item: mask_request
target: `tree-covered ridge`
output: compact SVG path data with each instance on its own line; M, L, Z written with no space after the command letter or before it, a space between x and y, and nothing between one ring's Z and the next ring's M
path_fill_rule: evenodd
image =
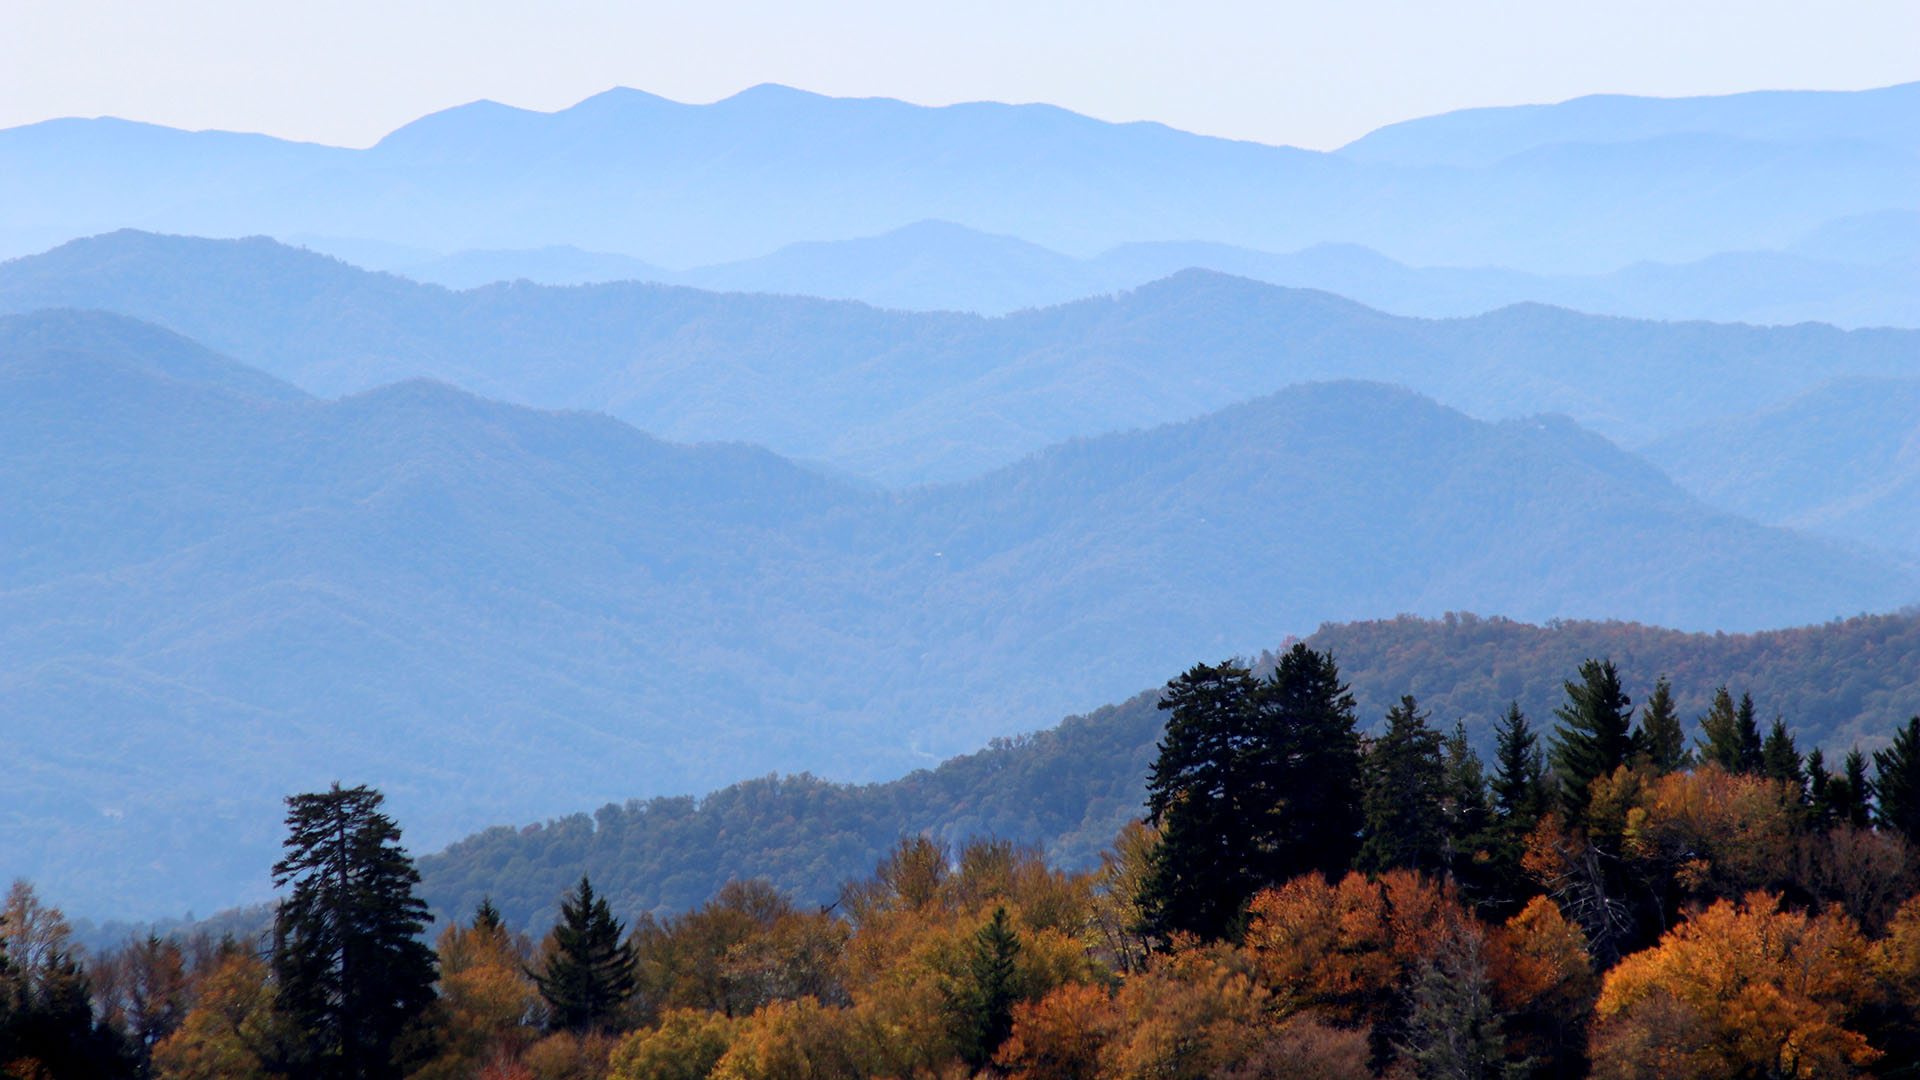
M763 878L805 902L830 902L841 882L858 874L900 836L925 832L954 843L977 834L1041 844L1058 866L1086 868L1117 829L1140 811L1163 720L1156 691L889 783L850 787L809 777L771 777L729 787L704 797L633 801L521 828L495 827L421 859L426 894L439 912L462 912L490 895L516 926L542 926L554 917L560 895L585 872L628 913L685 911L735 876ZM1752 695L1764 723L1785 715L1804 752L1819 747L1836 770L1850 746L1881 746L1904 716L1920 712L1920 615L1865 617L1800 629L1749 635L1690 634L1619 622L1564 622L1545 627L1462 615L1440 620L1401 619L1325 626L1305 643L1333 655L1352 688L1361 727L1378 732L1401 695L1412 694L1442 734L1460 724L1483 758L1495 760L1497 723L1515 700L1539 729L1564 700L1564 682L1586 656L1613 656L1628 695L1641 704L1651 700L1661 673L1671 678L1669 705L1691 743L1721 684ZM1270 655L1252 666L1263 675L1274 666Z
M848 786L808 776L767 777L731 786L706 796L636 800L521 828L494 827L420 859L424 894L442 914L464 912L488 897L515 927L539 927L554 921L564 891L586 873L624 918L644 912L663 916L691 909L733 879L756 878L803 903L832 903L844 883L857 877L903 836L928 835L955 844L976 835L1044 845L1052 860L1073 868L1092 866L1120 826L1140 812L1142 785L1162 723L1152 693L995 745L888 783Z
M1403 694L1414 693L1441 723L1465 721L1481 745L1488 746L1493 723L1514 700L1531 716L1547 717L1562 698L1561 681L1587 657L1610 657L1636 701L1648 696L1661 676L1671 679L1674 709L1689 726L1709 709L1717 687L1752 694L1764 725L1778 715L1794 728L1804 746L1843 751L1850 746L1879 747L1898 723L1920 711L1920 613L1860 616L1815 626L1739 634L1692 634L1630 622L1559 620L1543 625L1457 613L1438 620L1410 617L1325 625L1307 640L1314 648L1334 653L1352 683L1362 718L1380 717Z

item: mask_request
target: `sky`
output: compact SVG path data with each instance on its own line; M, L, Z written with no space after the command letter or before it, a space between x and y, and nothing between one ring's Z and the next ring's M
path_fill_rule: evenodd
M0 128L62 116L112 115L190 128L221 128L360 147L417 116L479 98L550 111L620 84L688 102L709 102L766 81L838 96L889 96L931 106L969 100L1052 103L1109 121L1152 120L1207 134L1328 149L1394 121L1471 106L1550 102L1599 91L1673 96L1761 89L1859 89L1920 79L1920 3L1909 0L1313 0L1068 1L710 0L668 3L606 0L336 0L0 0Z

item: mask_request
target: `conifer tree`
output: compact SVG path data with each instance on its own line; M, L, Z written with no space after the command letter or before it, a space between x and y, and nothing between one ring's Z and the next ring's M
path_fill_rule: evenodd
M1386 731L1368 746L1365 756L1363 808L1363 839L1356 861L1357 868L1371 875L1400 867L1433 874L1442 869L1448 836L1445 811L1448 777L1442 737L1428 725L1428 717L1409 694L1386 712Z
M1646 762L1657 776L1690 767L1691 758L1686 749L1683 729L1675 708L1670 681L1663 675L1658 680L1643 709L1641 728L1644 737Z
M293 889L276 914L273 966L278 983L278 1006L302 1038L291 1064L294 1075L359 1080L399 1077L407 1071L408 1061L396 1060L395 1045L434 1000L435 956L419 938L431 916L414 890L420 877L399 842L400 828L379 810L384 796L369 787L342 788L337 782L329 791L288 798L286 856L273 867L274 885Z
M1564 686L1568 702L1555 710L1559 722L1550 756L1560 784L1560 799L1571 820L1582 821L1590 798L1589 787L1594 780L1609 775L1635 755L1638 741L1632 727L1632 702L1621 687L1618 670L1611 660L1587 660L1580 666L1580 682L1567 681Z
M1148 783L1149 820L1162 831L1140 899L1149 929L1161 936L1180 930L1211 939L1237 936L1246 903L1258 889L1313 870L1337 874L1349 868L1360 834L1361 761L1351 693L1341 682L1332 657L1297 644L1281 656L1272 676L1259 681L1238 664L1199 665L1169 683L1159 706L1171 713Z
M1891 746L1873 754L1875 770L1873 785L1875 800L1874 820L1878 826L1899 833L1911 843L1920 843L1920 716L1915 716L1895 732Z
M1845 757L1841 774L1835 776L1829 781L1827 789L1831 821L1837 825L1845 825L1858 829L1865 829L1872 821L1872 786L1867 774L1866 759L1858 748L1853 748Z
M1496 770L1492 784L1495 816L1513 831L1523 834L1530 831L1546 811L1550 792L1546 782L1543 753L1538 744L1538 736L1515 700L1498 723L1496 730Z
M623 925L615 919L605 898L596 896L586 875L562 900L561 919L551 932L544 970L534 975L535 982L549 1009L548 1028L555 1031L586 1032L605 1029L612 1023L619 1008L633 995L636 984L634 957L628 944L622 942Z
M1763 742L1762 755L1762 772L1766 777L1786 783L1791 795L1798 797L1804 794L1806 783L1802 757L1791 734L1782 719L1776 718Z
M1446 860L1458 872L1473 859L1475 850L1488 842L1487 835L1492 820L1487 781L1484 765L1468 738L1464 722L1457 721L1452 734L1446 738L1444 745L1446 780L1444 808L1448 837Z
M955 1019L955 1033L964 1061L975 1070L986 1066L1012 1031L1012 1010L1019 997L1017 960L1022 947L1017 934L1009 923L1005 907L1001 905L974 936L969 952L965 982L946 991Z
M1832 797L1832 785L1835 778L1826 766L1823 751L1817 747L1806 755L1805 768L1807 777L1808 815L1814 829L1823 830L1831 827L1835 819Z

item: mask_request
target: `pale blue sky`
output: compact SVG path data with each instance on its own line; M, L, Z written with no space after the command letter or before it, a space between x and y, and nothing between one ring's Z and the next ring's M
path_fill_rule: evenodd
M555 109L617 84L691 102L711 101L763 81L838 95L884 95L932 105L964 100L1046 101L1109 120L1150 119L1205 133L1322 148L1336 146L1387 122L1468 106L1553 101L1596 91L1675 95L1771 88L1855 89L1920 79L1920 4L1912 0L1523 0L1165 1L1121 0L924 2L716 0L667 4L582 0L329 0L0 0L0 127L67 115L116 115L182 126L247 130L345 145L365 145L414 116L481 97L530 108Z

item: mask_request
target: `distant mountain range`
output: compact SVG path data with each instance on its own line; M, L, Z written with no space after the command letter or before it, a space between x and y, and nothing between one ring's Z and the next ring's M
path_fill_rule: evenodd
M1132 289L1189 268L1209 269L1278 285L1328 291L1395 314L1435 317L1476 315L1519 302L1540 302L1590 313L1673 320L1691 319L1781 325L1818 320L1840 326L1920 326L1920 212L1891 211L1833 222L1784 250L1724 253L1686 264L1641 263L1606 274L1548 276L1494 268L1409 267L1356 244L1322 244L1289 254L1272 254L1215 243L1129 243L1089 259L1075 259L1016 238L988 235L944 222L922 222L873 238L795 244L758 259L681 271L670 271L629 257L557 247L528 251L470 251L420 262L416 253L387 254L314 240L314 249L422 281L460 289L520 280L557 286L638 280L716 290L857 299L883 308L963 311L994 315Z
M1454 321L1394 317L1322 292L1287 289L1204 271L1188 271L1130 292L992 319L960 314L889 312L850 302L710 292L635 283L563 288L510 283L460 293L367 271L267 240L215 241L121 231L0 265L0 313L59 306L107 309L158 323L325 398L427 376L515 404L603 411L659 436L683 441L744 440L886 486L968 479L1060 440L1182 420L1302 381L1361 377L1406 386L1485 420L1560 412L1626 446L1759 409L1837 377L1905 377L1920 369L1920 331L1670 324L1591 316L1530 304Z
M1072 441L967 482L888 494L835 481L748 446L666 444L601 415L526 410L417 380L323 401L163 331L111 315L53 312L0 319L0 502L32 511L5 516L0 566L0 713L9 717L12 775L0 808L10 865L82 913L166 913L259 895L277 831L277 797L339 778L387 788L416 845L435 847L483 820L526 819L608 799L709 788L745 775L811 769L836 778L880 778L1156 683L1194 660L1247 651L1329 620L1473 608L1533 619L1604 615L1698 628L1772 627L1897 606L1920 595L1914 574L1882 559L1713 512L1644 463L1563 419L1481 423L1408 391L1358 381L1299 386L1178 425Z
M1286 252L1325 242L1361 244L1412 265L1502 266L1542 273L1606 273L1640 261L1689 262L1728 251L1775 250L1837 218L1920 207L1920 83L1859 92L1750 94L1695 99L1584 98L1552 106L1452 113L1391 126L1332 154L1198 136L1149 123L1109 124L1043 105L968 104L929 109L887 99L836 99L765 85L710 105L684 105L631 89L612 90L550 115L482 101L421 118L362 151L220 132L189 132L107 118L56 120L0 132L0 250L20 253L123 226L212 236L311 235L443 252L576 246L680 268L755 258L796 242L873 236L931 218L1085 257L1128 242L1201 242Z

